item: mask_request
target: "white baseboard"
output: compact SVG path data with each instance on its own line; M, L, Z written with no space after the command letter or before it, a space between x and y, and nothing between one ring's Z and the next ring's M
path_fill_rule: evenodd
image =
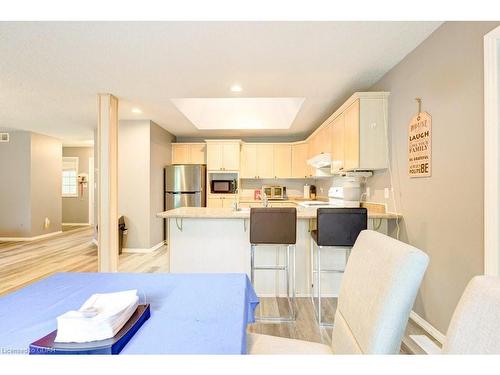
M57 232L53 232L37 236L31 237L0 237L0 242L24 242L33 241L50 237L56 235L60 234L63 232L61 231L55 231Z
M153 252L158 249L165 245L165 241L163 241L159 243L150 248L123 248L122 251L124 253L149 253Z
M271 297L278 297L282 298L287 297L285 293L281 293L277 295L274 293L258 293L258 296L261 297L266 298ZM328 293L322 293L322 298L338 298L338 294ZM311 298L311 294L309 293L297 293L296 296L297 297Z
M425 353L430 355L441 354L441 348L437 345L426 335L409 335L410 339L414 341Z
M60 225L65 226L89 226L92 224L88 223L63 223Z
M419 326L430 335L435 339L442 344L443 344L446 336L415 312L411 311L410 315L410 319L411 319Z

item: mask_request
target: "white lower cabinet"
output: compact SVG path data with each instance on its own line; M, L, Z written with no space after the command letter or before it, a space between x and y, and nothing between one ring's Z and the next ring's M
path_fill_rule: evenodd
M208 196L207 201L207 207L210 208L231 208L233 204L234 200L234 196L229 197L219 196Z

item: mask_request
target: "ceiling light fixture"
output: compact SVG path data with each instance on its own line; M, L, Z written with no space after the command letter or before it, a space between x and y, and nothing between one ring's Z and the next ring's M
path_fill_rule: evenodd
M137 114L141 114L142 112L143 111L139 108L132 108L131 112Z
M231 86L230 90L233 92L241 92L243 90L241 86L239 84L235 84Z

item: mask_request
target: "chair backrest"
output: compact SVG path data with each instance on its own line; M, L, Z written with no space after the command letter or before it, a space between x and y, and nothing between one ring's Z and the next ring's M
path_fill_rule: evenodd
M500 278L491 276L476 276L468 284L456 308L451 320L443 347L442 352L446 354L500 354Z
M398 354L401 342L416 295L428 264L428 256L419 249L374 231L366 230L360 233L353 248L342 279L332 337L332 349L335 354Z
M360 232L367 229L367 208L318 208L317 213L317 243L321 246L353 246Z
M280 244L291 245L296 243L297 212L296 208L251 208L250 213L250 244Z

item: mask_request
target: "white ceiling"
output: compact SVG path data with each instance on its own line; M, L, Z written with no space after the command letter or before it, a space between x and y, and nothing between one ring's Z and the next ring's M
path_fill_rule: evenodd
M73 141L91 139L97 116L96 93L109 92L120 98L120 119L151 119L178 137L219 137L228 136L251 137L276 136L297 139L309 133L354 92L367 89L425 39L439 26L440 22L104 22L60 22L0 22L0 127L27 129ZM173 98L226 98L280 98L284 97L305 98L301 108L289 129L199 130L171 103ZM244 89L239 93L230 92L230 86L238 82ZM143 114L132 114L131 107L141 107Z

